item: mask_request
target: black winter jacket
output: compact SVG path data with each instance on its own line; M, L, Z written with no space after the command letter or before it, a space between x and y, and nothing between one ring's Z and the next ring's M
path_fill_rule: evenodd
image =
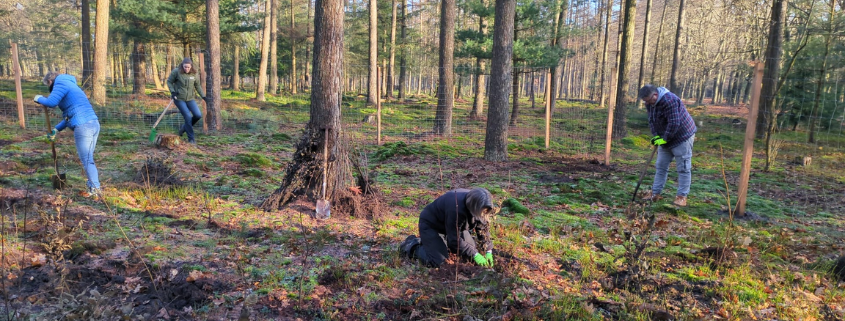
M424 224L442 234L446 235L447 245L451 253L458 253L468 257L472 257L481 251L492 250L492 244L489 232L489 223L472 215L467 207L465 202L467 194L470 190L466 189L458 189L447 192L425 207L420 215L420 230L424 228ZM478 249L469 242L458 242L460 236L464 231L474 231L477 239Z

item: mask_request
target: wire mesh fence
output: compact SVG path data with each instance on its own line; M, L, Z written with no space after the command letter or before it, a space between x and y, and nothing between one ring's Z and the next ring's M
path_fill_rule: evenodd
M310 100L308 77L303 67L295 79L282 73L276 79L268 78L266 102L256 102L257 71L249 69L240 72L237 80L232 76L233 65L224 66L221 93L223 100L221 116L225 132L249 132L285 130L307 123ZM140 131L149 130L170 99L165 78L182 59L181 55L146 55L142 75L132 72L134 56L127 52L112 52L109 56L106 84L107 102L94 107L105 131L112 127ZM400 67L396 66L392 78L393 86L387 86L386 67L379 73L382 111L382 133L384 141L429 137L435 125L435 111L441 102L436 97L439 71L437 67L405 66L404 90L399 90ZM599 157L603 150L607 110L598 107L597 103L584 99L566 99L570 92L558 84L549 129L551 146L584 157ZM518 103L512 116L509 134L513 141L529 141L543 147L545 138L546 68L517 67L514 74L518 79ZM489 74L481 73L470 65L456 67L452 117L452 135L465 136L482 143L486 128L486 95ZM376 142L376 108L367 102L368 65L345 64L344 68L342 118L344 126L353 138L367 144ZM73 75L81 85L85 86L81 64L75 60L67 62L46 62L24 54L21 60L25 118L28 128L46 128L42 108L31 99L37 94L48 95L49 89L40 82L44 74L52 71ZM14 79L7 66L0 74L0 117L8 121L17 120ZM159 131L176 131L184 120L175 108L171 108L158 126ZM476 99L482 100L480 117L469 117ZM143 76L144 94L133 91L134 80ZM60 112L54 110L51 114L53 125L60 119ZM289 66L291 61L279 60L279 66ZM554 80L559 84L566 84L567 79L563 77ZM259 63L248 61L241 64L247 66Z

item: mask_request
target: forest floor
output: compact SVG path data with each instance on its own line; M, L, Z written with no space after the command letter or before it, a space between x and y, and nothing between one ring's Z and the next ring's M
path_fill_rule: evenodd
M563 148L543 148L542 140L513 138L509 149L511 161L496 163L483 161L483 139L457 134L449 138L415 137L388 140L383 146L362 145L385 211L362 217L310 218L314 203L302 199L275 213L256 208L279 184L307 114L307 105L280 111L269 105L240 100L231 104L253 106L253 113L271 121L211 135L198 134L197 145L183 144L171 150L152 147L147 140L148 129L134 129L115 124L102 126L96 155L105 197L100 201L78 196L85 184L69 133L59 134L59 162L68 172L70 187L60 191L51 189L52 159L41 129L20 130L12 119L0 123L0 201L2 319L21 320L484 320L667 320L671 319L838 320L845 318L845 280L832 272L835 260L845 253L845 175L843 151L801 145L801 133L785 133L778 162L771 172L762 172L762 153L756 154L749 192L747 217L732 217L725 195L735 199L744 124L732 124L739 113L722 113L710 108L690 107L700 125L695 145L693 184L688 208L669 206L676 179L672 170L664 201L630 207L631 193L650 150L644 113L630 109L628 136L613 147L614 163L608 167L589 157L577 157ZM396 247L408 234L416 234L420 209L448 189L475 186L489 188L498 203L509 200L494 221L495 266L490 269L453 259L435 270L401 257ZM788 160L813 153L813 166L803 167ZM654 169L650 169L640 191L649 188ZM584 103L561 103L570 108L593 108ZM420 107L409 112L434 112Z

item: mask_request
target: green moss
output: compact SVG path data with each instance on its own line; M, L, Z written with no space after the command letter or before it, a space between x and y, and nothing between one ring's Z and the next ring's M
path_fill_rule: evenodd
M378 161L383 161L397 155L417 155L434 154L432 148L426 145L408 145L402 141L398 142L387 143L379 147L375 153L373 158Z
M629 136L625 137L621 140L622 144L628 147L632 147L643 148L647 147L651 145L650 138L644 135L638 136Z
M255 153L241 153L236 156L237 161L241 163L241 164L245 166L258 167L269 167L273 165L272 161L268 158L262 155Z
M502 204L502 209L507 208L510 212L514 213L525 214L529 214L530 210L515 199L513 198L507 198Z
M247 176L253 177L260 178L265 176L265 173L260 169L254 168L251 168L244 170L243 174Z

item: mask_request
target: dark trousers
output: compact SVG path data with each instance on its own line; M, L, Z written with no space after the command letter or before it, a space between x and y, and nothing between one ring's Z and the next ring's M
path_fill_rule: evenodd
M176 99L178 100L174 100L174 104L176 105L183 117L185 122L183 126L188 138L189 142L195 141L193 126L195 124L202 118L202 114L195 100L185 101L180 100Z
M425 265L433 267L438 267L443 264L449 255L449 251L443 235L436 230L432 228L423 220L419 225L419 229L421 241L421 245L416 250L415 255ZM469 231L464 230L461 234L461 242L470 243L474 248L475 243Z

